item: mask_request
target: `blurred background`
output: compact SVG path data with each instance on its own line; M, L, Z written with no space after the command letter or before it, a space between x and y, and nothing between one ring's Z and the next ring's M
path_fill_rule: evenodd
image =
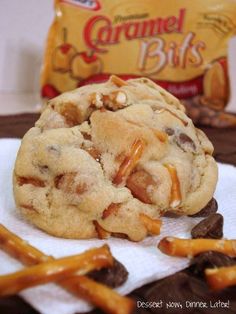
M36 111L36 104L40 101L39 94L39 77L42 61L44 46L49 27L52 22L54 13L53 10L53 0L16 0L12 1L6 0L0 0L0 55L0 114L6 113L26 111Z

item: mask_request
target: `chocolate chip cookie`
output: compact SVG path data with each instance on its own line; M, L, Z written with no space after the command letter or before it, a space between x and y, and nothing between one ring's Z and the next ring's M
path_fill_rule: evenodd
M172 212L181 215L192 215L201 210L212 199L217 180L217 165L212 156L213 146L203 132L196 128L184 112L184 108L176 98L146 78L135 79L124 81L113 75L108 81L102 84L88 85L59 96L49 102L36 124L25 135L18 153L14 171L14 193L17 206L24 217L40 228L53 235L68 238L87 238L100 237L105 238L111 235L126 237L139 242L155 229L148 226L149 222L157 222L159 217L166 212Z

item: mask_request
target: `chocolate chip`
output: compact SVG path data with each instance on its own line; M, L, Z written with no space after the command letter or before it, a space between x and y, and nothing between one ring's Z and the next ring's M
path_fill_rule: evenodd
M196 146L194 142L189 136L184 133L181 133L175 137L175 142L176 140L177 145L185 151L196 151Z
M113 267L107 268L102 269L98 271L94 271L90 272L88 276L92 279L99 282L109 286L113 288L117 287L121 285L126 281L128 276L128 272L125 267L125 266L115 259Z
M221 214L217 213L216 214L212 214L203 220L194 227L191 232L192 238L208 238L219 239L223 237L223 217Z
M190 215L190 217L206 217L213 213L216 213L218 209L218 205L217 202L213 197L208 203L202 210L197 213L193 215Z
M168 127L165 129L165 132L170 136L171 136L175 133L173 129Z
M212 251L208 251L200 254L193 258L191 261L189 270L195 275L204 277L204 271L206 268L223 267L231 266L236 264L236 260L224 254L217 252Z

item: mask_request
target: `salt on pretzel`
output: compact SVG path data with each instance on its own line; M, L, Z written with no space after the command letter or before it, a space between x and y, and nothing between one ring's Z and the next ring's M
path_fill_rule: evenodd
M172 183L171 190L170 207L173 208L174 208L180 205L182 199L180 187L180 183L178 177L176 169L172 164L165 164L164 166L166 167L170 175Z
M208 284L212 290L219 290L232 286L236 285L236 265L232 266L224 267L210 269L206 269L205 272L206 279Z
M126 182L127 177L129 176L139 161L143 153L144 149L146 145L144 141L142 139L139 139L135 140L131 148L130 154L126 156L124 160L121 164L117 173L113 180L113 183L117 185Z
M229 240L207 239L184 239L173 237L165 237L159 242L158 247L162 252L168 255L183 257L191 257L207 251L214 251L218 252L234 257L236 256L236 240Z
M163 222L159 219L153 219L147 215L143 213L140 213L139 216L140 219L143 224L147 230L149 234L154 235L158 235L160 234L160 230L162 223Z
M93 270L98 270L104 267L108 266L112 266L113 262L112 254L111 256L108 246L105 245L100 248L92 249L80 254L72 256L62 258L55 260L45 262L40 264L29 267L14 273L0 276L0 296L4 296L13 295L27 288L46 283L51 282L55 282L64 278L66 278L75 272L79 275L83 275Z
M96 282L85 276L74 275L67 279L62 280L58 283L64 288L76 296L85 299L109 314L130 314L134 306L134 302L129 298L121 296L117 292L102 284ZM46 255L17 236L2 225L0 223L0 248L26 265L35 265L46 261L53 260L54 258ZM119 304L119 307L116 305Z

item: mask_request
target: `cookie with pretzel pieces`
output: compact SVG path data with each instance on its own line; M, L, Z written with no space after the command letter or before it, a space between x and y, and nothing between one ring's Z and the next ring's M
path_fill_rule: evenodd
M124 81L114 75L107 82L100 84L88 85L59 96L49 102L36 124L25 135L18 153L14 171L14 193L17 206L25 217L38 227L55 236L69 238L91 238L96 237L105 238L111 235L126 237L139 242L149 234L158 234L160 225L159 217L168 211L180 215L191 215L201 210L211 199L215 190L217 179L217 165L212 156L213 146L203 132L195 127L185 113L184 108L176 98L146 78L134 79Z

